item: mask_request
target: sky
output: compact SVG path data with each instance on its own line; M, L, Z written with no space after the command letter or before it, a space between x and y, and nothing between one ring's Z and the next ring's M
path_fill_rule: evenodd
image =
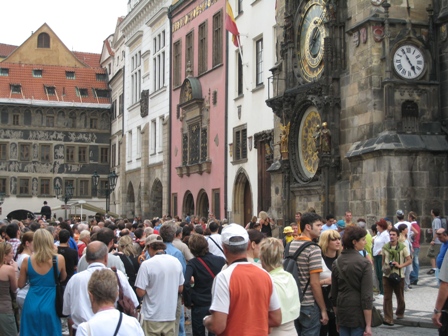
M0 43L9 44L19 46L35 31L46 22L55 33L70 50L95 53L101 53L103 42L108 36L114 33L118 17L127 15L127 0L0 0L0 11L2 15L0 22Z

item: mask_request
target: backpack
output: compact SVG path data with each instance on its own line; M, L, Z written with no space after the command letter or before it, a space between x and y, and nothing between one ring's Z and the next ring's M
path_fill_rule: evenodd
M298 275L299 275L297 264L297 259L303 250L309 246L313 245L318 246L315 242L307 241L301 245L293 255L289 255L289 250L291 242L286 245L285 252L285 259L283 263L283 267L285 271L291 273L296 282L298 289L300 302L302 302L303 297L310 283L310 279L309 278L304 289L303 294L302 292Z

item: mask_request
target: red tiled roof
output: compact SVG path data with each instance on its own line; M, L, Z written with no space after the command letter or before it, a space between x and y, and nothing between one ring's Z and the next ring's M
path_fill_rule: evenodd
M96 68L100 68L101 66L100 64L101 54L83 52L73 51L72 52L75 56L77 58L82 62L91 67Z
M104 41L104 42L108 51L109 55L114 56L115 54L111 47L109 40L109 38Z
M10 55L18 46L11 45L0 43L0 57L6 57Z
M91 88L105 90L109 90L107 81L96 81L96 74L106 74L105 69L39 65L9 63L1 62L0 68L8 68L9 72L8 76L0 76L0 98L29 99L49 101L58 101L82 103L91 103L110 104L110 98L96 98ZM22 88L22 94L10 94L10 84L20 84ZM88 89L88 97L78 97L76 93L76 87L86 89ZM47 97L44 86L55 86L57 95L50 95ZM42 77L37 78L33 76L33 69L42 69ZM66 79L66 71L71 71L75 73L75 79Z

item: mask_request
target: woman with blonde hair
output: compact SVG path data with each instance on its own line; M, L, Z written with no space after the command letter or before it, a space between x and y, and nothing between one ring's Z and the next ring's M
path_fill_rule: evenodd
M18 284L20 288L24 288L29 278L30 287L23 306L20 326L22 335L62 335L60 320L56 313L55 303L56 299L56 286L53 267L54 262L58 272L60 281L64 281L67 275L65 267L65 260L63 256L57 254L51 233L44 229L39 229L34 233L33 242L34 254L29 257L25 257L22 263Z
M19 245L17 253L18 253L17 260L18 269L19 273L24 259L31 256L34 250L33 245L33 240L34 232L31 231L24 233L21 240L21 244ZM24 301L29 289L29 282L27 282L26 286L20 289L17 294L16 301L20 309L23 307Z
M284 270L282 264L282 260L284 249L282 241L276 238L269 237L261 241L260 246L260 258L263 268L271 275L280 303L282 315L282 321L280 326L271 329L270 336L285 336L298 335L294 325L294 321L300 316L300 302L297 284L292 275Z
M322 231L319 241L319 245L322 251L323 268L323 272L320 273L320 281L328 315L329 321L327 325L321 325L320 335L323 336L329 335L330 336L334 336L338 335L336 324L336 318L331 300L331 278L333 262L336 260L341 252L341 237L339 232L335 230L329 229L323 232Z
M118 244L118 252L114 255L119 256L124 265L127 275L129 279L129 283L134 290L136 290L135 285L134 287L136 278L140 265L138 261L138 256L134 247L132 239L129 235L124 235L119 239Z
M16 273L14 267L8 264L8 260L13 258L14 256L12 245L3 241L0 245L0 260L2 261L0 264L0 335L11 336L17 335L16 323L12 306L11 293L15 293L17 289L17 282Z

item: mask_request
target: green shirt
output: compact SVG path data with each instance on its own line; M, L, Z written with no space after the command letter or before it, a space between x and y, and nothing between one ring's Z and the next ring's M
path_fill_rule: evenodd
M300 303L298 290L296 282L291 274L283 269L283 267L279 267L269 272L272 278L274 285L275 290L279 299L282 315L282 320L281 324L293 321L299 317L300 313Z
M406 257L410 257L410 253L408 247L406 247L400 251L399 256L399 260L391 260L389 252L383 246L382 252L385 261L384 265L389 265L390 260L391 261L395 261L399 263L399 264L403 264L405 261ZM399 274L403 279L405 276L405 269L402 268L392 267L390 271ZM387 276L384 273L383 276ZM397 243L400 244L404 244L402 243Z

